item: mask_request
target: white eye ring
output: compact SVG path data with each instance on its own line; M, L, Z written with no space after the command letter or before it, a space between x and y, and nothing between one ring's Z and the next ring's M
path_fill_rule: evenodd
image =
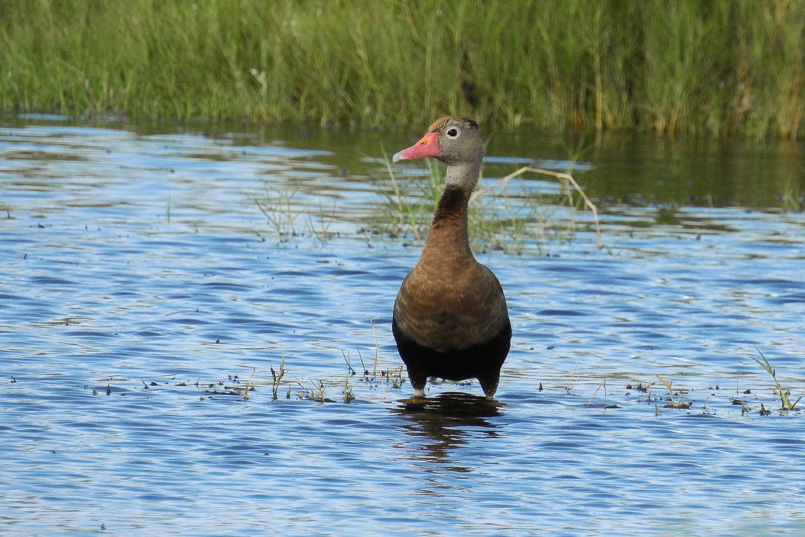
M455 139L459 137L460 133L459 129L455 128L456 127L452 127L445 132L446 136L451 139Z

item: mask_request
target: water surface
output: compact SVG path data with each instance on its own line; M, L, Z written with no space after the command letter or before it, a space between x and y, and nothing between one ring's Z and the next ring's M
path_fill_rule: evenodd
M528 162L558 170L569 166L602 210L604 249L596 249L590 214L566 208L558 184L533 176L490 191L484 203L520 214L537 199L551 219L574 233L546 234L527 226L515 255L488 245L478 257L495 271L506 289L515 334L498 393L500 408L481 404L475 383L429 385L429 406L411 409L397 401L411 394L390 333L390 309L401 280L417 259L420 246L411 235L392 238L376 231L391 184L379 157L403 147L417 134L275 131L206 134L184 130L72 125L30 117L0 126L0 473L0 533L34 535L90 534L231 535L237 534L528 535L800 535L805 531L804 436L799 409L782 413L772 377L753 360L762 351L795 401L805 390L803 355L805 216L785 206L797 202L804 175L800 145L730 149L705 144L604 140L573 160L566 140L528 134L492 137L484 186ZM674 401L689 403L688 409L665 408L670 394L656 375L672 384ZM399 181L417 177L421 166L395 166ZM274 375L285 369L273 398Z

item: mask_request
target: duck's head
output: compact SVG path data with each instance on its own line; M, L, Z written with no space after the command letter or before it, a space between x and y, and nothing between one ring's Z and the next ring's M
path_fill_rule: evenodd
M438 159L449 166L468 164L479 166L484 154L484 146L477 124L474 120L464 117L452 117L448 116L439 119L430 126L426 135L421 138L416 144L393 155L393 161L433 157Z

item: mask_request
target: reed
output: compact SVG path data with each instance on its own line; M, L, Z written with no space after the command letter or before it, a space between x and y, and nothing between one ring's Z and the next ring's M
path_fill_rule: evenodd
M728 136L802 138L805 134L805 1L701 0L624 2L620 0L510 0L501 4L470 0L381 1L377 0L243 0L237 3L136 0L125 2L87 2L83 0L4 0L0 5L0 109L7 111L55 111L82 117L124 113L136 119L225 120L261 121L288 120L355 125L424 124L445 113L472 115L510 129L523 124L542 128L635 129Z

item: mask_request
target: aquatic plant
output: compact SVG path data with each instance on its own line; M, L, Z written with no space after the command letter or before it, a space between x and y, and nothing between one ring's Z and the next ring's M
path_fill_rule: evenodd
M403 373L403 365L397 367L385 370L381 370L381 378L389 381L392 389L400 389L403 384L405 379Z
M575 208L573 201L572 193L574 191L578 193L583 201L585 207L592 211L595 226L597 246L600 250L604 246L602 238L598 216L598 210L595 204L590 200L570 173L563 173L525 166L519 169L501 179L496 186L503 189L509 180L528 172L552 176L559 179L563 184L563 191L571 208ZM476 191L471 198L471 202L481 197L490 188L489 187ZM573 191L567 187L572 185Z
M803 396L799 396L792 404L790 397L790 391L783 388L777 378L775 368L770 363L760 350L759 348L756 348L761 358L750 357L758 364L770 375L774 381L775 385L772 389L773 392L781 398L781 410L785 411L789 411L794 409Z
M256 368L252 368L252 372L249 378L244 381L244 385L241 387L239 386L235 388L236 392L242 395L244 400L248 400L249 396L248 392L256 389L252 382L254 375L256 371Z
M674 392L672 388L673 381L668 380L664 378L657 374L654 376L668 389L669 393L669 402L664 405L664 408L689 409L693 402L682 402L682 395L681 391L676 392L678 396L676 402L674 399Z
M392 187L392 192L386 195L385 202L381 207L384 217L380 222L380 232L393 237L410 234L417 241L423 240L429 226L432 210L440 196L442 183L444 178L438 165L429 159L425 161L428 173L408 176L402 186L397 179L392 163L385 151L381 148L385 165Z
M475 250L483 253L489 249L520 255L528 242L533 244L540 253L544 253L544 243L551 240L570 242L575 234L576 213L582 209L592 211L596 242L599 249L604 247L598 216L598 208L587 196L571 174L529 167L522 167L491 185L475 190L470 201L469 227L470 239ZM384 198L379 210L382 215L375 223L377 231L392 237L411 236L417 241L424 240L432 215L433 208L438 201L444 179L442 169L437 163L427 160L427 169L420 174L408 176L404 182L399 181L390 162L384 152L384 159L392 190ZM527 172L542 174L557 178L562 183L562 196L570 210L570 220L558 220L552 217L552 206L542 204L540 197L535 196L526 200L526 210L514 210L506 193L506 187L510 180ZM492 203L484 203L484 196L493 191L499 192ZM581 208L574 198L574 192L580 196Z
M310 400L322 403L329 402L333 402L330 398L325 397L324 393L327 386L324 380L320 379L315 380L311 380L313 388L308 388L300 382L296 382L301 388L297 395L299 399Z
M344 387L342 391L343 395L343 402L347 404L356 399L355 395L353 393L352 387L350 383L349 378L346 378L344 382Z
M349 352L345 350L342 350L342 355L348 368L348 376L353 376L357 375L355 369L351 366L349 358Z
M280 242L287 242L300 235L306 235L313 238L323 245L332 239L335 234L331 231L332 223L337 220L336 200L332 200L332 206L329 210L324 208L323 201L319 198L317 208L309 207L300 208L298 204L294 204L294 198L299 191L296 187L285 184L279 188L265 181L263 186L265 194L261 197L252 196L251 198L259 210L266 218ZM297 232L297 219L302 219L304 223L304 233Z
M607 388L606 379L603 379L599 385L596 388L586 406L591 406L593 400L599 391L599 390L603 389L603 397L604 399L602 407L605 410L611 409L620 408L619 405L615 404L608 403L607 396Z
M287 241L291 237L296 235L294 223L295 217L291 202L297 190L286 188L277 188L270 186L267 181L264 184L265 193L265 197L261 198L252 198L260 211L267 219L274 229L280 241Z
M785 212L798 212L803 210L802 199L799 193L799 188L797 182L793 180L789 177L781 195L782 210Z
M285 375L286 371L284 367L285 357L283 352L280 366L278 371L275 371L273 367L270 368L272 376L272 396L273 400L278 400L278 390L283 377ZM290 395L290 389L289 392Z
M574 368L570 376L568 383L565 387L566 393L570 395L575 386L575 383L578 377L578 361L574 364Z
M318 206L318 210L315 216L312 211L308 211L307 216L307 231L323 245L327 243L334 235L330 230L331 226L337 215L335 199L329 212L325 212L320 198Z

